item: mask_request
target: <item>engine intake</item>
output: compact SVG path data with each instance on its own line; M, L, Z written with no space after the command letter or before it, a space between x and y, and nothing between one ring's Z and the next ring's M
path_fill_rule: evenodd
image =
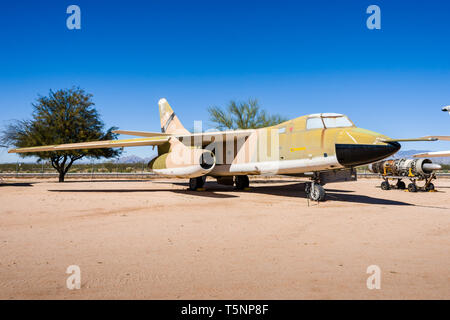
M216 162L214 154L210 151L205 149L185 148L181 148L161 155L150 161L149 168L154 172L160 175L174 177L193 178L206 175L214 169Z

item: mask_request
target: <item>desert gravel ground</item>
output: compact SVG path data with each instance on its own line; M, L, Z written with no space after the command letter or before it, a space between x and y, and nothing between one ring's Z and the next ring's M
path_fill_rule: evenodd
M370 179L326 185L329 200L324 203L308 203L303 192L304 185L297 179L252 180L250 191L235 191L230 187L207 182L205 191L189 192L185 180L154 179L150 181L138 180L68 181L62 184L49 180L8 180L0 186L0 299L352 299L450 299L450 179L436 181L438 192L410 193L398 190L382 191L379 187L380 180ZM69 290L66 286L68 265L78 265L81 270L81 290ZM366 285L368 265L378 265L381 270L381 289L369 290Z

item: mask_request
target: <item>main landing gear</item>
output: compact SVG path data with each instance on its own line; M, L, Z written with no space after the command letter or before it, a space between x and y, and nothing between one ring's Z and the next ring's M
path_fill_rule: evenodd
M201 177L191 178L190 177L189 184L189 190L194 191L195 191L203 187L206 180L206 176L199 176Z
M310 183L306 183L305 190L306 196L310 199L314 201L324 201L326 197L326 193L325 190L322 185L321 185L317 182L312 182Z
M249 187L249 179L247 175L239 175L235 177L235 179L234 183L237 190L243 190Z
M236 189L239 190L243 190L249 187L249 179L247 175L237 175L239 176L235 176L233 185L234 184ZM204 184L206 180L206 176L200 176L202 177L190 178L189 183L189 190L194 191L203 188Z

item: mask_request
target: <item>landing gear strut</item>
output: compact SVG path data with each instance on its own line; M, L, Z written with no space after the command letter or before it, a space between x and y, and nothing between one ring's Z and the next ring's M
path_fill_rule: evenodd
M244 190L244 189L249 187L249 180L248 176L244 175L240 175L235 177L235 185L236 189L240 190Z
M203 187L206 180L206 176L199 176L201 177L191 178L190 177L189 184L189 190L194 191L198 189Z
M314 201L324 201L326 196L326 194L325 190L322 185L321 185L317 182L310 182L312 183L307 183L305 187L305 192L307 197Z

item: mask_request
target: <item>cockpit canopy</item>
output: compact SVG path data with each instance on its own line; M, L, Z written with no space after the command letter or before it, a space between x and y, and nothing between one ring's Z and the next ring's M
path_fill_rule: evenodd
M319 114L312 114L308 116L306 126L306 130L317 129L331 128L344 127L350 127L354 126L353 122L349 120L347 116L341 114L333 113L321 113Z

